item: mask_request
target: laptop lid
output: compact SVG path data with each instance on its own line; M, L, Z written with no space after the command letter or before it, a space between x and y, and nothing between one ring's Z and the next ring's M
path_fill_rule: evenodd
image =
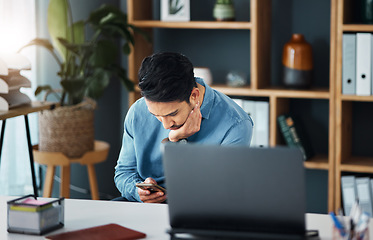
M305 186L303 160L301 152L294 148L251 148L244 146L199 145L191 144L170 144L164 146L163 159L168 200L170 225L175 232L181 228L182 232L205 231L251 232L294 234L305 235Z

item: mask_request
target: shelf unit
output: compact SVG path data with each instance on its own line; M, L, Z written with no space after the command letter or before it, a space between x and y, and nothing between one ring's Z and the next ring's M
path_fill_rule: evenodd
M153 29L162 28L185 29L214 29L223 30L227 29L241 31L250 31L250 84L240 88L233 88L222 84L212 85L213 88L230 96L253 97L263 97L267 98L270 104L270 112L269 141L271 146L281 145L285 144L282 138L280 131L277 126L277 117L289 111L291 101L299 99L324 100L328 101L329 107L328 154L318 154L304 163L306 168L324 170L328 171L328 210L334 209L334 158L334 130L335 118L334 111L335 107L334 94L334 86L333 81L329 81L329 88L317 88L306 90L289 90L281 87L271 86L271 74L269 70L271 54L270 50L271 40L271 8L272 4L271 0L251 0L247 2L250 13L250 21L238 21L226 22L204 21L174 22L165 22L153 19L153 11L152 0L127 0L128 22L147 31L152 37ZM129 77L134 80L137 79L137 73L143 58L153 53L153 45L147 42L139 35L135 35L135 39L136 45L129 57ZM130 105L140 97L139 89L134 92L130 93L129 100ZM334 41L332 34L330 42Z
M353 108L355 103L366 103L373 102L373 96L367 96L345 95L342 94L342 41L343 33L350 32L369 32L373 33L373 24L357 24L353 22L353 15L352 10L358 3L351 0L336 0L334 5L336 22L337 22L335 30L336 40L335 48L337 61L335 66L336 80L336 147L335 186L336 190L335 197L335 211L342 206L341 185L341 177L345 171L351 174L361 174L359 173L373 174L373 154L369 157L357 156L352 152L353 138ZM366 130L373 134L372 128Z

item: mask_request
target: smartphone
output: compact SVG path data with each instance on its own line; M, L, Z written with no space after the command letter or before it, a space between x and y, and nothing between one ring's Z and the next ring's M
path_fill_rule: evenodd
M158 192L160 191L165 193L166 191L166 189L156 184L150 183L136 183L136 187L140 188L144 190L148 190L152 192L150 193Z

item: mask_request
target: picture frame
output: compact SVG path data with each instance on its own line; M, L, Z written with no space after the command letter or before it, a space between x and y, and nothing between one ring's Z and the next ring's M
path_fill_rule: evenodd
M190 21L190 0L161 0L161 21L186 21L184 22Z

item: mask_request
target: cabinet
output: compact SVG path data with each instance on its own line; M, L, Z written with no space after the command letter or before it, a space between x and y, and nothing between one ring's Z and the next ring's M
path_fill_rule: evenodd
M373 24L357 24L354 20L354 11L360 2L349 0L335 0L333 5L334 15L336 22L333 28L333 34L335 34L336 42L334 46L335 58L336 100L336 146L335 150L336 154L335 179L335 209L342 207L341 186L341 176L345 174L373 174L373 153L371 149L371 141L373 130L371 125L372 117L370 113L373 106L373 96L366 96L346 95L342 94L342 41L343 33L369 32L373 33ZM362 150L357 146L365 146L368 150ZM364 129L359 130L359 125L365 125ZM363 124L368 120L370 124Z
M128 22L143 29L152 35L156 29L175 29L182 30L197 29L201 31L220 30L223 35L225 30L234 31L250 31L250 50L249 57L250 81L248 85L240 88L234 88L221 84L212 85L212 87L230 96L235 96L253 98L263 98L269 101L270 105L269 134L269 141L271 146L281 145L285 144L277 124L277 117L282 114L286 113L295 107L299 110L302 108L302 101L321 101L327 106L327 110L322 113L328 120L327 132L322 140L327 144L325 152L316 152L315 156L304 163L306 168L311 169L324 170L328 172L328 201L327 205L329 210L334 209L334 168L335 118L334 111L335 107L334 94L334 85L332 81L328 81L327 87L319 87L306 90L291 90L272 84L270 67L271 65L271 26L272 4L272 0L257 0L243 1L249 10L250 19L246 21L219 22L213 21L200 21L194 20L192 15L191 21L187 22L164 22L153 18L154 4L159 4L159 1L145 0L127 0ZM129 57L129 78L137 81L137 73L143 58L153 53L153 45L147 42L139 35L135 35L135 46ZM141 96L138 89L134 92L130 93L129 102L131 104ZM200 4L199 1L194 1L193 4ZM311 125L309 131L314 131Z

